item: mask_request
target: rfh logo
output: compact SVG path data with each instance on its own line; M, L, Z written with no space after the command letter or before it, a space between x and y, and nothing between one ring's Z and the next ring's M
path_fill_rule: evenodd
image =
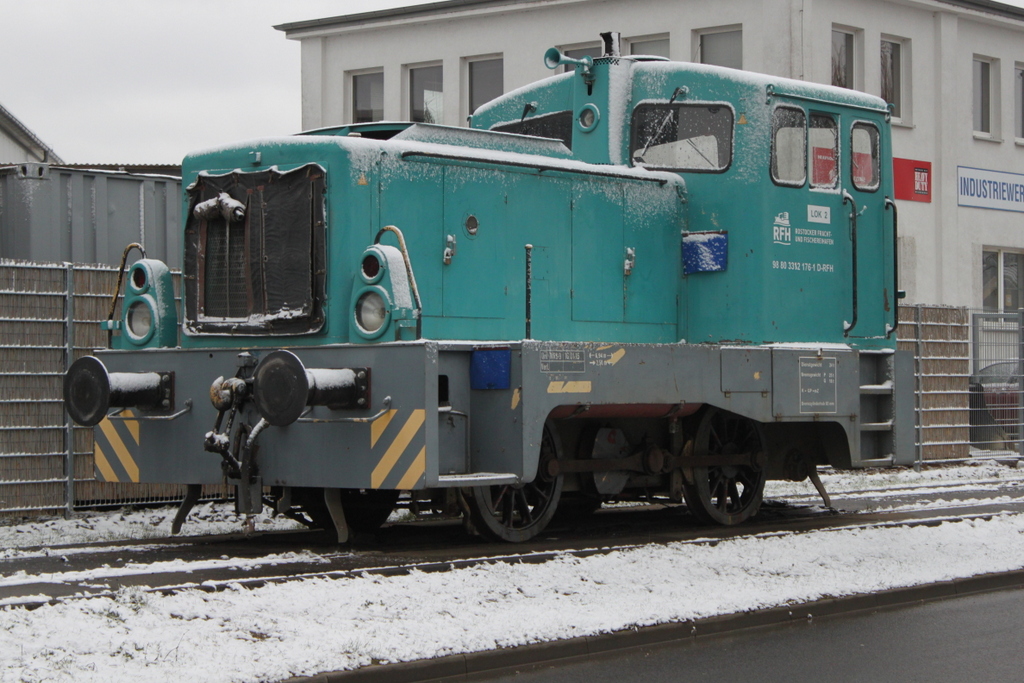
M773 239L775 244L790 245L792 240L792 236L788 212L783 212L778 214L775 218L773 226Z

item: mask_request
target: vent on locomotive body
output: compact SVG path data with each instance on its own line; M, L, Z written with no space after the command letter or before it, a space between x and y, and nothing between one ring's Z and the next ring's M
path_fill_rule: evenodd
M222 175L202 173L188 189L190 209L186 225L185 276L185 330L191 334L302 334L318 331L324 323L323 307L325 280L325 171L319 164L308 164L282 173L275 168L251 173L236 171Z

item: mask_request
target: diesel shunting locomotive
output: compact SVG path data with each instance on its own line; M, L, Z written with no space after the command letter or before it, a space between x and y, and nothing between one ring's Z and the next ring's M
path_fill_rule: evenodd
M541 532L559 508L594 509L603 501L653 498L684 503L707 523L738 524L758 512L767 479L817 480L817 464L850 469L912 462L912 360L896 348L897 282L889 116L885 102L865 93L722 68L619 53L616 34L604 34L605 56L575 60L549 49L544 62L564 72L504 95L475 111L468 129L409 122L347 125L205 150L183 160L184 254L179 306L168 267L145 257L127 269L121 311L107 322L110 346L75 361L65 377L65 405L77 423L94 427L96 476L102 480L188 484L176 529L205 484L232 483L240 512L256 513L266 504L337 530L339 537L383 524L401 492L462 511L471 530L496 539L521 542Z

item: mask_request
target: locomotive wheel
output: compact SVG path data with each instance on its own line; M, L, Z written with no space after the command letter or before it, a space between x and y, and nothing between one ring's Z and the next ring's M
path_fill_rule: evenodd
M694 483L684 483L683 492L688 507L695 516L703 522L730 525L740 524L756 514L761 505L766 477L762 467L743 465L723 465L719 466L693 468ZM710 408L701 418L694 444L694 457L728 456L740 453L758 453L764 450L765 440L762 428L758 422L715 408Z
M564 475L552 476L548 474L547 463L561 457L561 447L555 431L549 424L544 426L537 476L529 484L501 485L473 488L468 499L474 525L479 532L495 540L510 542L524 542L534 537L544 529L554 515L560 500L564 479Z
M353 531L359 533L372 533L379 529L388 519L398 499L399 490L375 490L341 489L341 499L347 525ZM301 502L303 510L309 517L314 527L334 532L335 526L323 497L323 489L315 489L305 489Z

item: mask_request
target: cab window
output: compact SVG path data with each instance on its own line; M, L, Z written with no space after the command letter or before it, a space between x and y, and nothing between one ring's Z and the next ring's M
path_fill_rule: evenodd
M837 123L833 116L822 114L810 114L809 140L811 175L811 188L835 188L838 184L838 167L839 139Z
M779 107L774 110L772 117L772 142L771 171L772 179L778 184L790 186L802 186L806 178L806 116L802 109L790 107Z
M858 122L853 125L851 132L851 176L854 187L862 191L876 191L879 187L879 131L875 125L864 122Z
M693 105L680 103L660 104L640 104L633 112L631 154L634 165L677 171L724 172L731 163L733 141L733 110L727 105Z
M566 110L523 119L520 121L493 126L491 130L502 132L519 134L537 137L551 138L561 140L568 148L572 148L572 137L573 117L571 111Z

